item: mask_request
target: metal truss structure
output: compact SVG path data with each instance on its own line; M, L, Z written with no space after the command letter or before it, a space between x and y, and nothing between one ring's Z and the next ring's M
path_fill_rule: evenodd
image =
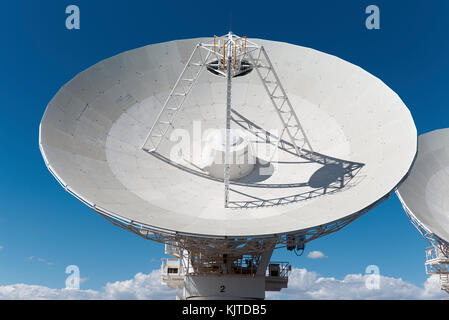
M256 199L237 201L228 201L228 208L233 209L247 209L278 206L311 199L317 197L338 192L351 187L356 184L358 179L354 179L364 165L363 163L350 161L329 156L315 152L303 148L299 158L325 166L333 165L338 167L341 172L338 178L329 185L282 197L264 199L260 198ZM231 109L231 113L230 120L241 128L255 137L257 143L262 143L271 144L280 150L297 157L292 144L289 142L265 130L242 115L234 109ZM274 184L252 183L236 181L229 181L229 191L239 194L243 194L236 188L240 186L256 188L309 187L308 183L282 184ZM201 177L219 182L223 182L225 180L213 177L201 171L193 169L171 160L159 153L155 152L149 152L149 154L179 169ZM357 177L362 179L364 177Z
M286 131L290 141L289 147L299 156L303 154L302 150L305 146L308 150L313 151L312 147L298 118L284 89L264 47L262 45L259 50L257 58L254 59L251 53L248 56L264 86L267 93L281 121L283 126L280 137L280 141Z
M280 234L238 237L239 236L226 236L220 237L177 232L165 230L122 218L97 206L89 206L103 217L114 225L129 231L143 238L160 243L168 244L181 250L189 250L209 255L214 255L226 253L235 255L254 254L259 254L271 250L303 245L313 240L338 231L384 201L389 198L390 194L388 194L376 202L362 210L351 215L330 223L298 231Z
M364 165L363 163L349 161L332 157L312 151L313 150L301 149L299 156L296 152L294 145L290 142L282 139L282 134L278 137L265 130L233 109L232 112L232 121L246 131L250 133L256 138L258 142L274 144L278 149L308 161L325 165L338 165L342 170L342 174L333 182L327 186L314 189L300 193L277 198L265 199L260 199L245 201L230 201L228 207L237 209L256 208L278 206L311 199L316 197L341 191L344 187L348 187L349 183L358 173ZM239 193L236 189L230 190Z
M449 257L441 252L439 248L431 246L431 247L426 248L426 260L425 265L427 274L435 274L439 275L440 281L440 285L441 289L449 293Z
M187 97L192 90L202 72L206 68L213 73L227 78L226 129L226 138L224 176L224 208L231 208L259 207L261 205L248 202L244 204L236 203L232 205L229 200L230 184L230 138L232 83L232 78L244 75L255 69L277 113L282 124L282 130L279 140L280 142L286 132L290 143L284 145L287 151L293 151L297 156L301 156L308 152L313 152L312 147L272 64L267 53L263 47L249 41L244 37L238 37L230 32L222 37L214 36L214 44L198 44L194 49L150 130L141 148L145 151L152 153L156 152L159 146L171 128L175 128L175 122L176 116L183 106ZM262 203L274 206L296 201L296 196ZM304 152L303 147L309 149Z
M448 243L433 233L417 219L415 215L411 212L398 192L396 192L406 214L414 226L431 245L430 247L426 248L426 257L425 268L427 274L435 274L439 275L441 289L449 293L449 243Z
M229 192L230 186L229 188L230 178L230 161L231 157L230 150L230 140L231 118L231 108L232 86L232 70L231 65L232 61L232 57L230 54L228 57L227 88L227 92L226 115L226 125L225 154L224 180L225 191L224 189L224 207L227 208L229 201ZM224 64L222 68L225 68ZM223 55L224 58L224 52Z

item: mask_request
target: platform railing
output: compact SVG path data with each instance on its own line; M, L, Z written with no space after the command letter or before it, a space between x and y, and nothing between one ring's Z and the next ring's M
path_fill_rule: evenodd
M284 279L288 279L288 277L291 271L291 266L289 262L284 262L270 261L270 262L267 267L266 273L266 277L276 277Z

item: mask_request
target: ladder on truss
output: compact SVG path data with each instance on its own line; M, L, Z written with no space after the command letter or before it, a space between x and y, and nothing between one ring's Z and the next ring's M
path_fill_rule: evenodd
M210 52L203 58L201 51L201 46L199 43L193 51L184 68L171 91L147 136L141 148L146 151L153 152L157 150L170 128L174 128L174 121L178 113L181 109L187 97L191 91L205 67L208 57L209 59Z

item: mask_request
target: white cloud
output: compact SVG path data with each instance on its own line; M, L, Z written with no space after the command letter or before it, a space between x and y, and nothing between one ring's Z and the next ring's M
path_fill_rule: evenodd
M103 296L107 299L175 299L176 295L176 291L161 283L161 271L157 269L148 274L139 273L135 275L133 279L124 281L118 281L113 283L109 283L104 287Z
M55 263L45 260L47 259L41 258L37 258L33 256L31 256L26 259L31 260L32 260L43 263L50 265L52 265Z
M307 256L308 258L313 259L323 259L328 257L323 253L320 251L311 251Z
M2 250L4 248L1 244L0 246L0 250Z
M426 281L423 288L414 285L404 281L400 278L393 278L380 275L379 289L368 289L365 283L371 275L353 274L348 274L342 280L331 277L321 277L315 272L304 269L293 269L289 278L288 288L284 289L280 292L267 292L267 299L342 299L349 300L356 299L360 300L369 299L440 299L447 296L440 288L438 276L431 276Z
M49 288L44 286L33 285L23 284L13 284L15 285L0 286L0 299L9 299L18 300L22 299L27 300L44 300L48 299L53 300L86 299L100 299L101 297L97 291L89 290L58 289Z
M365 281L369 275L348 274L342 280L331 277L320 277L316 272L293 268L289 281L289 287L279 292L267 292L267 299L439 299L448 296L440 290L438 276L432 276L427 279L422 288L396 278L380 276L380 290L370 290L366 288ZM43 286L19 284L0 286L0 299L111 299L175 299L176 291L160 283L161 270L155 270L148 274L139 273L129 280L108 283L100 290L53 289Z
M99 299L175 299L176 294L175 290L161 284L161 275L160 270L155 270L148 274L138 273L132 279L123 281L117 281L113 283L107 283L105 287L101 291L91 290L56 289L35 285L19 284L0 286L0 299L20 299L35 300L44 299L59 300L80 299L84 300Z

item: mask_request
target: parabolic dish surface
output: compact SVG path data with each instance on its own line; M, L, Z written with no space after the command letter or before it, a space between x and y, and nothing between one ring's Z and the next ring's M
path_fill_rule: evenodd
M416 155L417 133L411 114L399 97L380 80L359 67L331 55L307 48L285 43L256 39L250 40L265 47L315 152L319 154L320 162L297 158L280 151L277 160L260 154L259 159L268 161L268 177L250 175L231 187L230 198L241 202L262 199L260 207L251 209L225 209L223 205L224 183L204 177L188 159L179 165L167 161L174 142L166 139L160 148L160 158L140 149L144 140L196 44L214 41L208 37L155 44L125 52L100 62L81 73L61 88L49 104L40 125L40 148L48 168L66 189L96 210L147 226L190 234L213 236L252 236L287 233L323 225L358 213L389 194L408 173ZM202 129L225 128L226 78L204 71L176 119L175 127L194 134L195 126L201 125ZM232 79L232 106L235 111L234 128L240 123L271 132L281 129L281 124L257 74L253 71L247 75ZM253 144L265 142L254 139ZM276 201L282 205L270 205Z
M409 212L429 231L449 243L449 135L449 129L440 129L419 136L418 141L418 152L416 160L409 175L402 185L398 189L398 193Z

